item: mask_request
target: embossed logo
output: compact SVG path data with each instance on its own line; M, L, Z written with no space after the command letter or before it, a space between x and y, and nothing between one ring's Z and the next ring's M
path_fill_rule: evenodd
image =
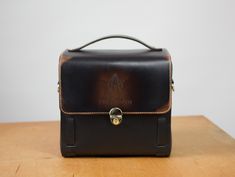
M116 106L121 105L125 106L132 105L132 101L130 98L129 88L127 84L128 80L122 77L121 77L116 73L113 74L105 80L102 80L102 88L105 90L101 93L103 93L100 98L98 102L99 105L109 106L110 105L114 105Z
M123 87L125 81L121 80L120 79L116 73L115 74L114 73L110 79L107 84L108 84L108 88L111 89L116 89L121 90Z

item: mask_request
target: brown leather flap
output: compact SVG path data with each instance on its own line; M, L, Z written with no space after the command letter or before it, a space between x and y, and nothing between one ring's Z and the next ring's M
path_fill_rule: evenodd
M111 108L118 107L126 114L159 114L167 112L171 109L171 85L172 69L170 55L164 48L162 51L140 50L87 50L76 52L70 52L67 50L61 55L59 67L60 99L60 107L61 111L67 114L107 114Z

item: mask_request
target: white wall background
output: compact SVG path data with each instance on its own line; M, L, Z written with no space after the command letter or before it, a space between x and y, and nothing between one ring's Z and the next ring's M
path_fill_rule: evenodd
M173 115L185 115L204 114L226 131L235 137L235 32L235 0L166 0L162 1L152 0L117 0L87 1L71 0L62 1L56 0L0 0L0 7L0 112L0 122L52 120L59 119L57 87L57 74L58 56L65 48L74 48L99 37L111 34L124 34L134 36L154 46L167 48L171 53L174 65L174 77L176 89L174 94ZM140 47L137 44L122 40L111 40L106 42L95 44L96 48L127 48Z

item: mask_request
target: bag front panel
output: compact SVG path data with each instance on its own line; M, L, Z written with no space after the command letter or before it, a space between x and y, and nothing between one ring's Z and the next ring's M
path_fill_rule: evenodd
M79 156L96 155L100 156L105 155L146 155L169 156L171 148L171 112L160 115L125 115L121 124L117 126L111 124L109 116L101 115L67 115L61 112L61 149L63 156Z

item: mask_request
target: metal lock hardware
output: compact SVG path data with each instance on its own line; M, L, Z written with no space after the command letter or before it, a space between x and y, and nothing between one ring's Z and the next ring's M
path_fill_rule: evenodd
M116 107L114 108L112 108L109 112L110 120L113 125L119 125L122 121L122 117L123 113L121 109Z

